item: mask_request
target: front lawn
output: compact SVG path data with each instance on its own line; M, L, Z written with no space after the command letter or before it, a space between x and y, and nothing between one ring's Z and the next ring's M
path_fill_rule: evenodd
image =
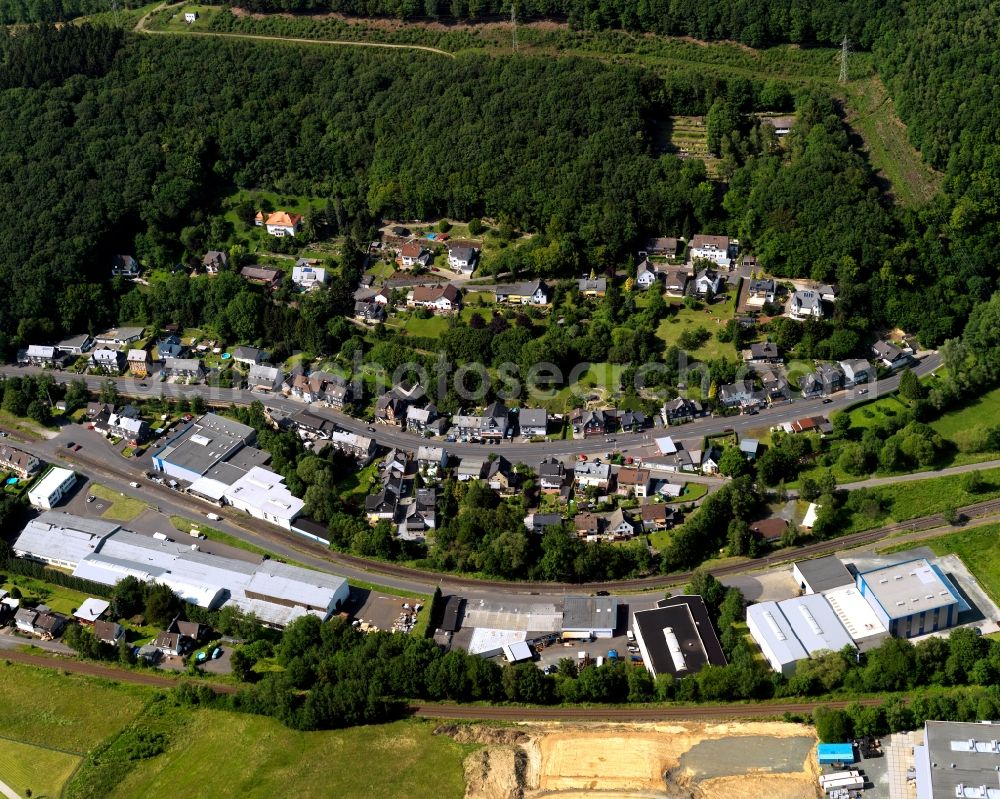
M16 585L25 600L37 601L46 604L54 611L68 615L72 614L89 596L88 594L31 577L20 575L9 575L8 581L1 584L3 588L9 591Z
M140 500L125 495L108 487L98 484L91 484L88 492L110 504L102 513L103 518L115 521L129 522L151 507L151 506Z

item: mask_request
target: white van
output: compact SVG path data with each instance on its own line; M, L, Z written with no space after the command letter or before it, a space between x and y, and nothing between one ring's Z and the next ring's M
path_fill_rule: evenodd
M213 513L207 513L206 516L209 520L216 521L221 521L221 517L217 514Z

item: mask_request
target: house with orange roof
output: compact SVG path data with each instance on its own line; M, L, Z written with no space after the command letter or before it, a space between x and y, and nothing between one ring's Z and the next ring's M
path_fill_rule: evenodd
M300 228L302 220L301 215L278 210L265 216L263 212L258 212L255 217L255 225L259 227L264 226L270 235L277 237L290 236L294 237Z

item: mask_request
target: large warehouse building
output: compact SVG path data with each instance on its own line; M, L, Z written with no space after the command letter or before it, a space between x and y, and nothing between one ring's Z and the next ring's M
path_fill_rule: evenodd
M253 613L265 624L281 628L303 615L312 614L326 621L349 597L349 585L342 578L269 560L255 563L202 552L189 545L154 538L123 529L119 525L99 522L63 513L47 512L28 523L13 546L19 556L74 570L74 576L112 586L129 574L145 582L159 582L167 585L186 602L208 608L235 605L245 612Z
M854 641L823 594L809 594L779 602L772 601L751 605L747 609L747 623L751 634L769 663L774 670L787 676L793 673L798 662L821 652L838 651L846 647L854 647Z
M922 558L862 573L857 576L857 587L892 636L908 638L947 628L957 623L959 612L970 609L950 581L939 568Z
M178 480L193 483L215 466L229 460L237 451L255 442L256 434L252 427L225 418L213 413L208 413L184 428L165 443L163 447L151 456L154 468Z
M562 627L562 635L563 639L582 638L611 638L617 625L618 605L617 598L612 596L567 596L564 601Z
M727 665L726 658L702 598L695 595L684 595L661 600L656 608L633 613L633 630L646 668L654 678L659 674L668 673L679 679L690 674L695 674L707 665Z
M1000 748L996 726L990 723L935 721L925 721L924 743L913 746L916 793L917 799L1000 799Z

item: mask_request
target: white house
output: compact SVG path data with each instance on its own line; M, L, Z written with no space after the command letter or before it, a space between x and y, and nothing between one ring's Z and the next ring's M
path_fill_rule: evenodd
M882 340L875 343L872 347L872 352L878 362L885 368L894 370L906 364L909 360L909 354L894 344L886 340Z
M694 283L694 292L701 296L713 296L719 294L722 290L724 281L716 270L709 269L701 271L696 275Z
M295 236L301 226L302 216L284 211L276 211L265 217L262 212L258 212L255 218L255 224L266 228L268 234L276 237Z
M248 385L251 390L256 389L260 390L275 391L279 390L283 381L283 375L281 369L264 365L255 365L251 367L248 378Z
M418 242L412 241L403 244L400 250L400 262L402 267L407 269L419 266L425 266L429 264L430 260L430 253Z
M184 13L184 19L185 23L190 24L194 23L198 18L198 13L194 11L189 11Z
M460 292L455 286L450 284L430 286L416 286L407 296L407 305L411 307L427 307L437 313L448 313L457 310L460 304Z
M547 305L550 301L551 292L548 286L544 281L538 281L496 286L494 290L497 303L506 303L528 305Z
M818 292L811 290L798 290L790 297L788 308L788 314L791 318L799 320L811 318L823 319L822 301Z
M65 495L76 483L76 476L72 470L53 466L28 492L29 503L34 507L45 510L49 510L60 502Z
M658 281L659 274L655 265L646 258L637 265L636 284L639 288L647 289Z
M710 260L720 267L728 269L732 259L735 255L735 243L725 236L695 235L691 241L689 249L689 260L693 261L701 259Z
M448 258L449 267L456 271L463 272L473 272L477 255L476 248L462 245L450 247Z
M852 385L860 383L868 382L873 371L871 364L867 360L861 359L842 360L839 364L844 374L845 380L848 385Z
M327 278L326 269L312 266L300 258L299 265L293 266L292 283L306 290L310 290L319 286L325 285Z

